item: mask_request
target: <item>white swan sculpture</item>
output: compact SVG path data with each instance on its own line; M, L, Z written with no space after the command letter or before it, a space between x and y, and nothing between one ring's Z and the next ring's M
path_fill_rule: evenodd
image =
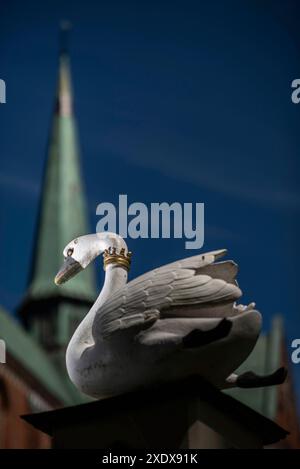
M55 278L56 285L63 283L83 269L98 256L103 253L106 273L104 285L96 301L73 335L66 351L66 365L71 380L83 393L96 398L103 398L140 388L197 374L219 388L237 387L256 387L279 384L285 380L286 372L282 367L270 376L261 376L248 372L238 376L233 373L252 351L261 330L261 317L253 302L246 307L235 303L242 293L236 282L237 265L232 261L214 262L227 251L220 250L194 256L155 269L126 284L131 255L124 240L116 234L107 232L82 236L70 242L64 249L65 262Z

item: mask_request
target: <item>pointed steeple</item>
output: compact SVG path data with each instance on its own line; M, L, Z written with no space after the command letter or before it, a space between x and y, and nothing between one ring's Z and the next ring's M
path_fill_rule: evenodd
M61 42L58 79L54 112L47 150L47 158L39 210L35 242L33 252L32 269L28 288L25 300L21 308L21 314L29 328L39 331L41 322L45 323L43 327L47 329L55 328L57 336L65 335L58 327L63 327L61 317L67 311L73 316L72 311L79 311L77 306L85 304L85 314L87 304L94 300L95 296L94 281L94 272L91 266L61 287L57 287L54 283L54 277L63 260L62 251L66 244L75 237L86 234L91 231L87 226L85 201L80 170L78 137L74 115L69 56L66 49L66 38L67 32L64 24ZM47 321L54 321L56 326L52 324L47 327Z

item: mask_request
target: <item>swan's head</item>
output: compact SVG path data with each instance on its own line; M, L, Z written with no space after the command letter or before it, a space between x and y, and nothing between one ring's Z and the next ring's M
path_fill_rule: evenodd
M54 281L58 285L64 283L73 277L82 270L86 268L93 260L107 249L111 247L114 247L119 250L123 248L127 252L128 252L126 244L122 238L116 234L108 232L91 234L79 237L73 240L67 244L63 251L63 255L65 260L61 268L57 274Z
M65 260L62 266L58 272L54 280L57 285L64 283L73 277L78 273L84 269L101 253L101 248L97 242L97 236L92 234L93 235L87 235L76 238L67 244L63 251L63 255Z

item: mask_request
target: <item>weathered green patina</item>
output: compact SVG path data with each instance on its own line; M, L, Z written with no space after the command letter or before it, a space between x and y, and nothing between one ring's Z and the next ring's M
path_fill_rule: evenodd
M36 241L33 258L33 267L27 296L33 300L51 296L67 296L74 298L86 299L93 301L95 296L93 271L89 269L76 277L62 287L58 287L54 284L53 279L62 261L62 250L68 242L77 236L87 234L86 208L79 165L79 148L75 121L72 109L72 95L69 64L69 57L64 53L60 58L58 87L56 101L56 107L51 130L48 147L47 163L42 191Z

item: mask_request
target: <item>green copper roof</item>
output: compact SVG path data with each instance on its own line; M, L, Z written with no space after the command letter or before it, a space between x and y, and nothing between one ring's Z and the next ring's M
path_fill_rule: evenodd
M282 318L279 316L275 316L272 322L272 326L269 333L260 337L253 351L248 358L238 370L237 373L242 373L250 370L262 375L271 373L281 366L280 359L280 354L283 337L283 329ZM270 418L275 418L277 405L278 391L278 386L267 387L254 389L232 389L225 392L266 416Z
M68 403L70 400L68 393L64 387L62 380L58 372L52 364L47 355L12 317L13 316L7 314L4 310L0 308L0 335L5 341L7 351L18 361L22 364L22 366L44 385L47 390L64 403Z
M65 373L63 373L52 363L47 354L39 345L21 326L12 316L7 313L0 307L0 338L5 340L7 352L18 362L54 396L63 404L68 405L77 404L91 400L79 392L72 384ZM5 364L0 366L6 366Z
M47 163L44 178L34 253L32 271L29 287L27 294L27 300L37 300L55 296L64 296L86 300L94 300L95 296L94 285L94 273L92 268L88 268L85 272L79 274L63 286L57 287L54 283L53 279L63 260L62 251L66 244L74 238L88 233L86 218L86 210L79 165L79 151L75 119L73 113L72 92L70 74L69 58L64 52L60 57L58 85L56 99L56 106L48 146Z

